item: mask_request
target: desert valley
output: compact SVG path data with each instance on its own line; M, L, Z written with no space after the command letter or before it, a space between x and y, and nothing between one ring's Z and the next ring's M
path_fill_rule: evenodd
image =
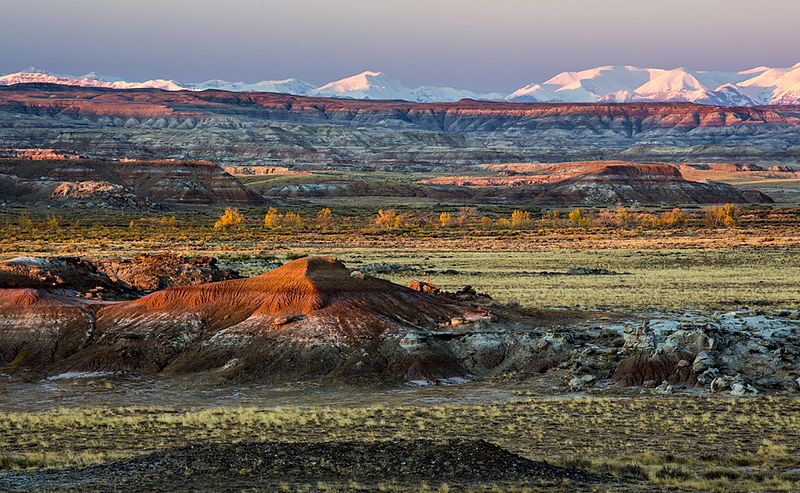
M471 491L800 491L800 66L783 63L738 71L610 65L530 79L472 91L412 79L410 86L373 69L318 85L295 78L240 82L171 77L71 76L32 68L0 75L0 491Z

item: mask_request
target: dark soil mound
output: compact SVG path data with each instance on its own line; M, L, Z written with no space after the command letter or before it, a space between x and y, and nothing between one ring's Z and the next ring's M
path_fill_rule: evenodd
M245 488L265 488L275 491L280 484L293 482L345 484L351 480L370 485L391 481L415 487L423 481L438 481L459 484L472 484L485 481L532 481L570 479L580 481L589 477L582 472L558 468L521 457L483 440L456 439L443 442L421 440L374 442L284 443L199 444L161 451L143 456L86 468L75 468L15 475L0 479L0 487L11 489L31 488L38 489L65 488L124 491L225 490Z

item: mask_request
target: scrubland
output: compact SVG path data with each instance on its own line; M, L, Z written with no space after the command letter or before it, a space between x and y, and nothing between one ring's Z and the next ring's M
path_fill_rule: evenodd
M409 267L378 274L404 284L411 278L426 279L447 290L469 285L501 302L531 307L562 307L606 310L725 310L745 308L769 311L800 309L800 211L789 208L744 208L735 213L735 224L711 224L704 209L685 210L686 221L670 225L653 221L672 209L627 211L633 217L619 223L619 211L583 210L580 218L562 210L556 223L541 210L515 216L525 225L514 225L514 208L493 207L459 223L460 208L426 204L422 211L404 207L378 210L341 207L287 207L239 209L237 219L222 220L225 208L128 213L6 209L0 212L0 256L126 256L156 251L213 256L245 275L255 275L297 256L316 254L334 255L353 268L367 264L397 264ZM365 392L363 405L266 408L231 407L205 409L137 407L44 409L30 412L0 412L0 475L18 470L89 465L195 442L304 441L483 438L528 458L596 473L600 479L590 488L599 491L800 491L800 400L790 396L739 398L693 395L688 391L669 396L647 394L602 398L521 396L517 402L404 406L376 405ZM282 483L279 488L288 491L402 491L409 485L376 480L375 484L341 481ZM480 486L421 482L413 487L419 491L571 491L576 485L489 484ZM613 270L612 275L568 275L569 269L582 268Z
M796 261L800 238L800 213L790 209L746 209L735 212L735 224L711 226L703 210L680 212L688 217L672 227L661 224L642 225L641 221L668 216L674 211L581 211L581 218L592 217L592 224L581 226L564 211L554 219L552 211L515 215L523 226L512 226L514 212L492 213L491 225L482 224L487 214L471 211L465 220L458 209L445 213L396 211L344 213L326 208L305 210L271 209L238 210L234 220L216 208L203 212L174 211L167 214L144 214L134 217L101 212L61 214L54 224L55 213L8 210L0 222L6 222L0 239L0 255L6 258L32 255L121 256L160 251L187 254L211 255L245 275L254 275L296 256L315 254L335 255L351 266L379 262L405 264L413 269L388 275L392 280L405 283L412 277L425 278L449 290L469 284L503 302L552 307L710 308L791 308L800 306L800 264ZM601 276L564 276L567 270L580 267L608 269L621 275ZM234 221L230 226L219 226L226 220Z

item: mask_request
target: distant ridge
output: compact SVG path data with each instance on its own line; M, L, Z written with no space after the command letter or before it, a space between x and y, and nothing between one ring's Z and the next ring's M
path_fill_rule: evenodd
M800 62L791 67L777 68L762 66L736 72L702 71L682 67L673 69L643 68L632 66L603 66L575 72L563 72L543 82L533 82L507 95L499 92L481 93L449 87L423 86L412 88L382 72L369 70L318 86L295 78L261 81L252 83L227 81L218 79L192 83L183 83L170 79L155 79L138 82L125 81L116 77L91 72L80 76L57 74L32 66L18 72L0 76L0 86L27 83L47 83L87 87L122 89L152 88L173 91L188 90L192 91L217 90L240 92L272 92L289 94L352 99L381 100L402 100L414 102L453 102L465 99L519 102L623 102L631 101L682 102L728 106L736 106L800 104Z

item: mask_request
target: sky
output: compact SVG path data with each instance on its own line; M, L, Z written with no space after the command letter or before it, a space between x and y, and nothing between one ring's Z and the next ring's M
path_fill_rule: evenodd
M791 66L800 61L800 0L286 0L0 0L0 73L10 73L32 65L57 73L79 75L92 71L132 80L169 78L190 83L215 78L245 82L296 77L318 85L366 70L382 71L408 85L444 85L482 91L510 91L534 81L543 81L562 71L572 71L603 65L632 65L665 68L686 67L708 70L740 70L757 66Z

